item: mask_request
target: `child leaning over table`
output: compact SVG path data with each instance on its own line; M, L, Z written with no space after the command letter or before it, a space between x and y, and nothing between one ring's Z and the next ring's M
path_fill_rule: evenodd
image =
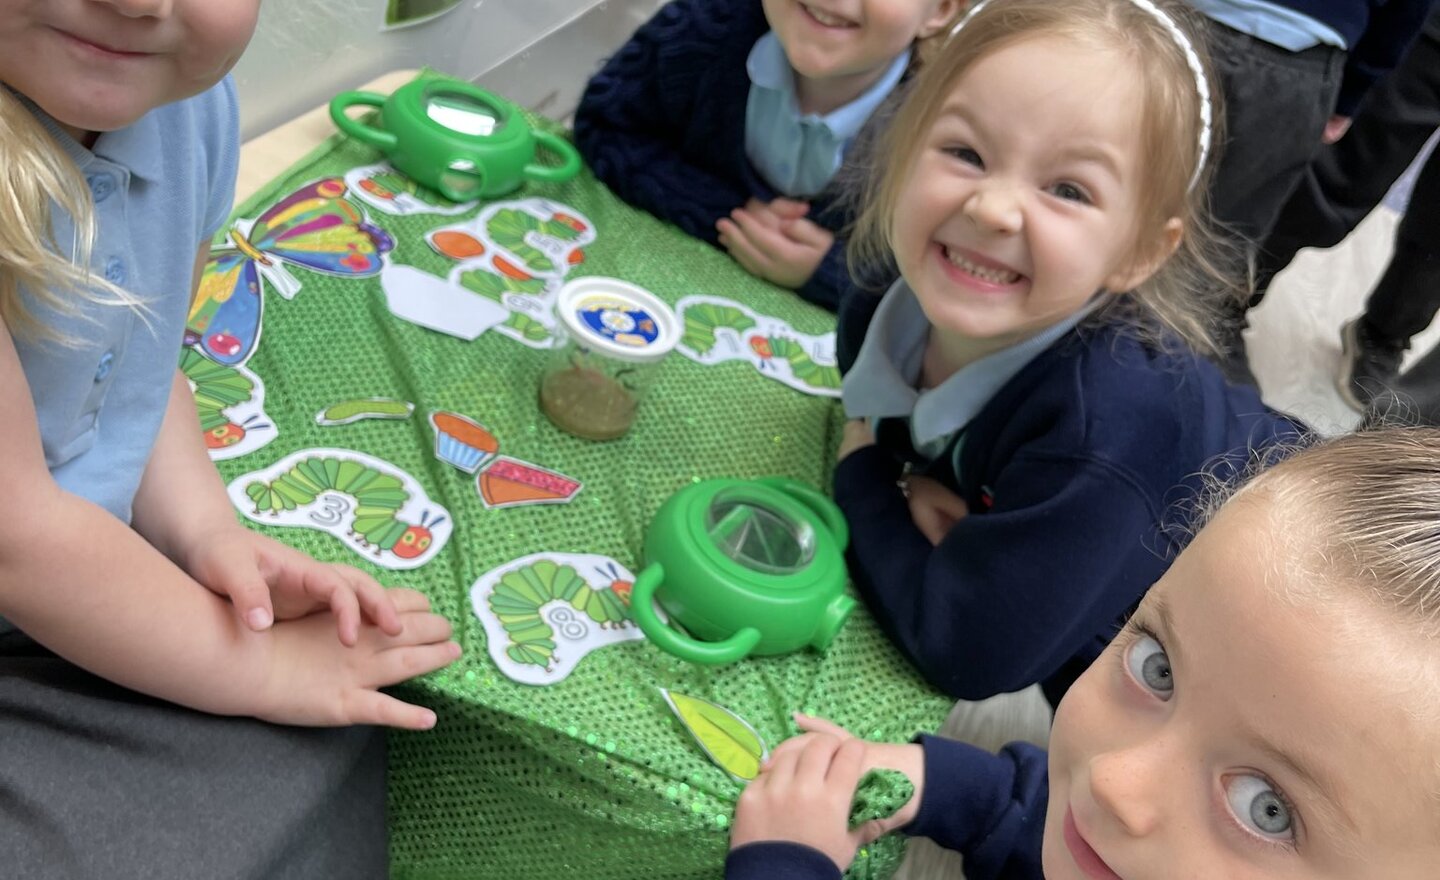
M627 201L679 226L684 232L726 249L747 271L834 311L849 282L842 231L852 220L840 185L832 185L852 143L912 67L913 43L941 32L962 6L962 0L675 0L660 10L590 81L574 118L575 141L597 177Z
M974 701L1041 683L1052 705L1104 648L1130 610L1171 561L1172 507L1199 486L1196 476L1217 456L1242 466L1253 449L1300 439L1299 425L1265 407L1254 389L1228 386L1215 367L1190 350L1207 344L1207 319L1232 288L1207 251L1203 197L1218 116L1185 6L1168 0L995 0L979 5L924 67L881 142L882 168L852 243L872 253L858 265L893 259L902 276L881 298L857 293L841 306L839 342L847 423L834 476L835 498L850 524L850 572L878 624L932 685L952 696Z
M1147 596L1102 657L1071 688L1056 713L1048 754L1028 744L1010 744L997 755L929 735L905 745L866 742L818 719L798 718L807 733L781 744L740 797L726 869L727 880L837 878L860 846L894 828L961 850L967 880L1431 880L1440 859L1440 529L1440 430L1412 427L1348 436L1301 453L1258 476L1225 503ZM895 768L910 776L917 793L895 816L849 829L846 816L860 775L871 768Z
M253 34L259 0L0 0L0 367L0 479L12 502L0 530L0 765L0 851L5 876L31 878L380 878L386 876L384 733L369 724L425 729L435 724L434 712L381 693L380 689L447 664L460 654L447 622L415 591L389 590L352 567L326 565L241 526L203 443L194 400L177 364L193 286L231 207L239 151L235 84L225 76Z

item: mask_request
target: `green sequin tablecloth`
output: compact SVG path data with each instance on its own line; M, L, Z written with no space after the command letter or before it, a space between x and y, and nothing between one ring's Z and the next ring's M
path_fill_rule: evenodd
M699 878L720 876L737 786L705 758L667 709L657 687L711 700L746 718L773 745L796 732L788 716L796 710L828 717L867 737L900 741L938 727L951 703L923 685L862 610L854 615L830 650L709 668L681 662L640 640L602 648L582 660L569 678L546 688L513 683L492 662L467 593L477 578L501 564L538 551L603 553L636 571L646 523L666 496L694 479L784 474L827 489L842 418L835 400L798 393L740 361L704 367L676 354L667 359L632 431L620 441L593 444L560 432L536 409L537 383L547 355L491 331L470 343L398 320L388 312L378 279L341 279L292 267L304 287L289 301L266 291L263 336L248 366L265 381L267 412L281 434L261 450L217 464L227 482L307 447L345 447L378 456L413 474L455 520L449 544L422 569L398 573L369 566L332 536L308 530L267 528L268 533L324 559L361 565L388 584L416 586L451 620L466 654L453 666L400 688L404 697L435 708L441 720L433 732L392 734L390 741L390 838L393 875L400 878ZM577 208L594 222L598 237L570 275L621 276L672 302L695 292L730 297L812 334L833 329L833 316L746 274L729 257L622 203L585 172L568 184L527 186L509 198L545 197ZM584 491L569 505L486 509L477 495L475 478L436 460L426 412L442 409L468 414L495 432L503 453L580 478ZM380 160L372 149L335 137L239 208L237 218L253 218L300 185ZM423 233L479 213L456 216L367 214L397 241L388 259L444 277L452 263L428 247ZM336 401L375 395L415 403L412 419L319 427L314 414ZM904 843L893 836L861 852L851 877L887 877L898 863Z

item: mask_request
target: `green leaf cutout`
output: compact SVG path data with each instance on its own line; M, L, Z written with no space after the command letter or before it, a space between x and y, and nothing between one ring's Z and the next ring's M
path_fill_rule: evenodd
M660 688L661 692L670 707L710 760L742 784L757 777L761 765L768 756L768 748L757 732L744 720L727 709L706 701Z

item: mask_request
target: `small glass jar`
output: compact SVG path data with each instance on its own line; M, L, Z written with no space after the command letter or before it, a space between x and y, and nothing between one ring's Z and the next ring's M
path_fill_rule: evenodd
M640 403L653 381L659 365L679 339L679 326L673 311L653 294L625 281L593 275L570 282L557 294L556 311L560 333L539 386L540 407L557 427L586 440L611 440L623 436L634 422Z

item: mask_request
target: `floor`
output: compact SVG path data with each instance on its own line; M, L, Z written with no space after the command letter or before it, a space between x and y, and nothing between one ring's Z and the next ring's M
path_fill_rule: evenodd
M1333 385L1340 354L1339 328L1346 320L1362 311L1367 294L1387 265L1399 217L1393 198L1370 215L1343 243L1329 250L1303 250L1287 270L1276 278L1264 302L1250 313L1250 329L1245 333L1251 364L1267 404L1301 417L1322 433L1332 434L1353 428L1360 416L1343 403ZM1406 362L1440 343L1440 322L1414 340Z

